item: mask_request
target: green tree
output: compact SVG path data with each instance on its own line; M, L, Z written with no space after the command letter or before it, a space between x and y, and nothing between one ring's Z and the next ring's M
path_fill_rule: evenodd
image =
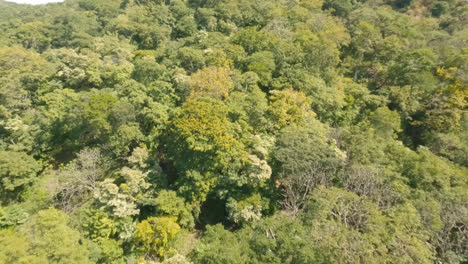
M401 132L400 124L401 122L398 113L390 110L386 107L379 108L369 116L369 119L373 125L377 133L385 137L394 137L396 132L397 133Z
M178 50L177 55L178 60L179 60L182 67L190 71L190 72L194 72L204 67L205 63L205 59L201 50L196 49L189 47L183 47Z
M34 131L35 141L35 148L41 156L49 155L54 156L62 152L72 151L77 149L80 143L80 138L84 132L84 120L83 113L84 105L79 94L70 89L57 89L38 98L41 104L38 108L39 112L37 114L39 131Z
M435 3L431 10L431 12L432 16L437 17L439 17L444 14L449 10L450 6L448 2L445 2L439 1Z
M224 229L222 225L219 224L214 226L207 226L206 231L200 244L194 251L193 258L196 262L205 263L221 264L222 263L249 263L249 247L243 239L239 239L237 235ZM231 246L226 247L227 244Z
M0 151L0 187L2 195L2 203L4 204L15 198L31 184L35 181L39 172L42 168L40 164L32 157L23 152Z
M353 10L354 6L355 4L356 6L356 1L348 0L328 0L323 2L323 9L332 9L335 15L345 17L349 12Z
M266 87L270 83L272 78L272 74L275 69L275 65L274 56L272 52L266 51L260 51L262 52L257 52L253 54L246 59L247 70L254 72L260 77L259 84Z
M109 122L110 110L113 104L117 102L117 99L112 95L108 93L96 93L98 94L91 95L89 99L89 104L87 104L83 110L84 117L86 121L87 138L92 142L101 141L105 141L110 134L112 128Z
M137 147L144 140L144 136L136 123L129 123L119 127L115 132L109 139L110 146L113 148L113 151L117 157L127 157L135 147Z
M17 263L29 263L33 264L46 263L47 261L46 256L36 256L31 254L31 246L26 238L26 237L20 235L9 229L0 230L0 247L1 245L0 254L0 264Z
M195 225L194 219L190 211L190 207L186 204L184 199L178 196L177 196L176 192L172 191L162 190L158 195L154 202L156 206L159 215L173 216L177 217L177 221L181 227L190 228L188 229L194 228L194 223Z
M256 52L264 51L270 47L271 43L271 39L269 35L265 32L259 31L259 27L246 27L234 35L232 39L233 43L236 44L241 45L247 53L252 54Z
M78 231L73 229L68 226L68 217L64 212L51 208L49 209L40 211L29 219L28 222L19 228L19 233L26 237L30 242L32 255L48 259L48 263L61 263L65 262L70 263L91 263L88 258L89 253L85 246L80 243L81 237Z

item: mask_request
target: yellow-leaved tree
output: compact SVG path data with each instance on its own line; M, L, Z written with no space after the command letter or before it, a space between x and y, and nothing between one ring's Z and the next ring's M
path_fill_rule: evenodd
M222 100L226 99L233 85L230 76L231 74L230 69L211 66L203 69L199 70L191 76L189 84L190 89L190 93L189 98L209 97Z
M177 234L181 229L177 222L177 217L150 217L136 225L135 240L140 249L141 254L147 256L155 256L163 258L169 253L171 252L171 243L175 238Z

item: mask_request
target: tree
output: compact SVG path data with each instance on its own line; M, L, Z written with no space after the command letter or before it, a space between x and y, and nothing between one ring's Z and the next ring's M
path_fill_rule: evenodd
M195 72L200 69L205 65L205 59L201 50L196 49L189 47L184 47L180 49L179 49L177 53L177 57L180 62L181 66L185 69L189 70L191 72Z
M256 84L257 76L253 73L249 72L244 74L241 78L246 79L239 81L234 91L228 96L226 103L229 108L229 116L236 121L241 120L248 123L253 129L254 133L259 132L263 132L268 128L272 126L266 118L266 113L268 109L268 102L265 94Z
M136 123L128 123L128 124L120 126L115 132L109 139L110 146L117 157L127 157L135 147L136 147L144 140L144 136Z
M189 84L190 90L190 94L189 99L201 97L209 97L217 99L224 100L227 98L229 93L232 88L232 82L230 76L230 70L226 68L210 67L202 69L191 75Z
M433 258L433 252L425 243L426 238L416 231L422 228L417 210L411 205L405 204L395 208L389 216L384 215L377 206L365 197L359 197L354 194L335 188L318 187L314 192L302 216L305 225L311 226L311 232L318 254L317 258L326 261L350 262L361 259L368 261L384 260L392 262L399 258L409 262L431 263ZM336 245L340 246L340 250L336 250Z
M379 108L369 116L369 119L373 125L375 129L378 134L388 138L389 137L394 137L396 132L397 133L401 132L400 124L401 122L398 113L390 110L386 107Z
M252 54L256 52L264 51L270 47L272 39L266 32L259 31L259 27L246 27L240 31L232 38L232 42L235 44L241 45L248 54Z
M451 263L467 262L467 235L468 97L467 0L143 0L73 0L63 3L33 6L0 1L0 230L0 263L178 263Z
M117 234L118 224L109 217L105 212L88 208L83 211L79 220L82 228L82 233L89 239L96 243L100 249L99 262L104 263L124 263L122 257L123 256L122 241L117 241L112 238Z
M291 126L283 129L276 142L273 152L273 156L275 163L276 178L281 187L283 198L282 204L286 210L293 215L297 214L307 200L312 191L319 185L330 186L336 179L339 175L346 157L346 154L337 148L332 138L327 137L328 128L317 120L310 120L307 126Z
M344 154L337 149L333 139L328 136L329 128L325 125L316 120L310 119L307 125L301 126L290 126L282 130L276 142L273 152L274 159L279 167L277 171L280 173L291 174L295 174L302 171L307 171L311 165L315 164L325 169L330 168L337 164L339 159L344 159Z
M104 173L104 170L102 162L102 157L100 151L96 149L84 149L79 153L77 158L59 171L57 172L58 184L59 184L56 190L57 193L55 198L57 204L67 212L74 211L79 207L90 200L92 194L97 188L98 182Z
M100 87L103 82L99 70L100 62L99 57L96 53L83 54L79 53L72 49L61 48L61 49L48 50L44 56L51 64L55 66L56 72L55 78L64 84L68 88L77 89L91 87Z
M107 210L112 215L120 218L124 218L130 216L137 215L140 211L137 202L144 203L147 198L146 196L146 192L150 186L147 180L149 172L143 172L137 168L132 168L124 167L116 174L121 177L119 179L120 185L116 185L116 180L111 178L107 178L100 182L96 183L96 187L94 190L94 199L101 209Z
M426 83L434 78L431 74L427 74L432 68L434 64L435 54L431 50L427 49L419 49L405 52L399 56L399 63L396 63L389 68L388 73L388 81L394 84L399 85ZM428 80L424 81L423 78L428 78Z
M150 217L140 223L136 225L135 242L139 245L141 254L143 255L156 256L163 258L169 254L171 249L171 243L175 238L181 227L176 223L177 219L176 217Z
M425 107L424 119L423 123L426 129L430 129L437 132L448 131L448 132L460 129L460 124L464 114L464 109L468 104L467 97L468 99L468 86L463 83L459 78L453 75L453 72L457 69L449 69L437 68L436 73L437 77L443 82L442 87L438 89L434 95L428 101ZM415 125L422 125L419 121L414 121Z
M157 63L154 56L143 56L141 57L137 57L134 63L135 67L132 77L139 82L144 84L148 84L156 80L165 80L169 78L168 73L169 73L166 66L161 64Z
M446 198L447 199L442 200L441 207L441 218L443 226L439 231L437 237L438 241L434 244L437 248L437 252L441 260L447 261L447 263L455 263L464 259L465 257L466 247L465 245L468 238L466 234L467 225L465 223L467 218L466 195L466 187L460 188L452 188Z
M237 157L236 154L243 154L242 143L237 140L238 136L235 129L235 125L226 118L227 110L220 102L209 100L196 100L194 101L188 101L176 114L173 119L169 121L168 129L167 146L171 146L168 150L169 157L172 159L176 167L182 172L189 170L196 170L202 173L213 172L224 172L239 163L238 159L243 157Z
M32 22L21 25L15 35L18 40L23 46L24 48L29 49L33 49L41 52L49 48L51 39L47 35L47 29L44 23L40 21Z
M316 115L310 110L310 98L307 98L303 92L298 92L291 89L286 90L278 91L271 91L270 103L268 111L268 114L273 121L275 131L285 127L289 125L297 124L301 124L305 120L307 116L312 116Z
M254 224L260 220L262 216L262 212L265 207L261 197L258 193L245 197L236 197L236 196L228 198L226 205L226 209L228 213L229 219L235 223L240 225L245 224Z
M259 82L261 86L267 87L271 81L272 78L272 74L275 69L275 65L274 56L272 52L266 51L261 51L253 54L249 56L246 60L246 67L248 71L255 72L260 78Z
M186 37L194 35L197 30L197 26L192 14L191 16L186 16L180 19L177 23L175 27L175 33L176 37Z
M219 102L212 100L195 100L186 102L183 106L169 122L168 127L168 132L167 145L172 147L168 151L176 166L182 170L187 169L193 169L197 168L201 171L216 169L213 165L221 166L226 164L229 160L230 153L234 154L241 144L237 141L233 123L232 125L226 116L228 110Z
M329 175L315 164L311 164L308 170L299 171L295 174L288 176L283 176L280 183L283 190L283 199L281 203L283 207L287 212L293 216L297 215L304 206L308 200L309 196L316 187L320 185L326 186L330 186L332 180Z
M354 6L356 3L355 1L345 0L328 0L323 2L323 9L332 9L335 15L345 17L349 12L353 10Z
M84 121L83 110L85 106L82 101L80 94L70 89L58 89L39 97L40 104L37 115L38 121L39 131L34 131L35 141L34 149L38 149L38 153L42 156L55 156L61 153L78 149L80 142L80 138L84 132Z
M38 53L30 51L17 47L6 47L0 49L0 76L0 105L6 108L4 113L23 116L25 109L31 108L32 96L38 88L40 83L48 76L50 76L50 71L52 68Z
M27 263L36 264L48 262L45 256L35 256L31 254L31 246L27 238L18 234L13 231L8 229L3 229L5 230L0 230L0 264L17 263Z
M51 208L49 209L40 211L35 215L31 217L27 223L19 228L19 233L26 237L30 242L32 255L48 259L48 263L61 263L65 262L70 263L91 263L88 258L89 253L85 246L80 243L81 237L78 231L71 228L67 225L68 217L65 213L56 209Z
M256 225L254 229L248 233L248 237L245 236L244 239L248 239L252 252L250 257L261 263L321 263L322 259L315 257L320 253L319 249L315 248L306 227L299 219L295 219L281 213L275 215L267 218Z
M14 199L32 183L36 180L37 175L42 167L34 158L23 152L0 151L0 188L2 195L2 203L4 204L8 203L12 199Z
M112 95L108 93L99 93L92 95L89 99L89 104L87 104L83 110L85 121L86 119L87 136L91 142L101 141L105 141L110 134L112 128L109 122L110 110L113 104L117 102L117 99Z
M439 17L444 14L449 10L450 6L448 2L445 2L439 1L435 3L431 10L431 12L432 16L437 17Z
M176 192L163 190L164 191L159 192L157 197L154 201L159 215L166 216L177 217L177 221L181 227L187 228L191 229L194 228L194 219L190 211L190 207L186 204L184 199L178 196L177 196Z
M215 264L228 263L248 263L249 261L248 247L243 239L239 239L235 234L224 229L222 225L219 224L214 226L207 226L206 231L200 244L195 250L193 259L198 262L203 263L211 263ZM224 246L227 244L231 245L228 247Z
M431 190L436 191L448 190L448 189L451 184L449 179L454 177L462 171L459 171L451 164L442 158L438 157L425 148L423 147L418 149L418 155L412 168L408 171L406 175L410 180L409 184L417 188L429 191Z

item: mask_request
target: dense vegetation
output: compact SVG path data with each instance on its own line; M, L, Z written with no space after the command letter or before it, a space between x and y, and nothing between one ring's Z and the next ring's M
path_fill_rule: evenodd
M68 0L60 4L31 6L0 2L0 263L236 263L468 263L468 1L460 0Z

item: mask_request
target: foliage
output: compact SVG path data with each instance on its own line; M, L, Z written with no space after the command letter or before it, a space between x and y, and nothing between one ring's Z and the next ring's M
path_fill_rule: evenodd
M32 255L44 258L46 258L48 263L60 263L64 261L71 263L91 263L88 258L88 251L84 245L80 243L81 237L78 231L71 228L67 225L68 217L64 212L51 208L39 212L30 218L28 222L19 227L19 232L26 237L27 237L31 245Z
M48 261L44 256L36 256L30 255L29 251L31 246L25 237L20 236L11 230L6 229L0 231L0 243L1 247L0 254L0 263L43 263Z
M194 250L194 260L199 263L248 263L249 257L246 247L245 242L237 238L236 234L234 234L226 230L220 225L216 225L214 226L208 226L200 245ZM226 247L227 244L231 246Z
M154 202L156 206L158 211L161 215L176 216L181 227L192 228L194 227L194 220L189 208L186 204L183 198L177 196L176 192L163 190L158 195Z
M0 187L2 194L2 202L7 203L9 197L15 197L31 183L34 181L41 168L40 164L35 159L23 152L0 151L0 175L1 183Z
M170 249L170 244L180 230L180 226L176 222L177 218L173 217L152 217L143 221L136 226L136 231L135 238L136 242L140 247L141 252L144 254L156 255L160 257L164 257L169 253Z
M407 0L356 1L352 0L118 0L66 0L60 3L30 6L0 1L0 263L464 263L468 261L468 193L468 102L467 1Z
M189 98L206 97L210 97L221 100L226 99L232 87L232 83L229 76L229 70L224 68L211 67L207 67L198 71L191 76L189 85L191 92Z

